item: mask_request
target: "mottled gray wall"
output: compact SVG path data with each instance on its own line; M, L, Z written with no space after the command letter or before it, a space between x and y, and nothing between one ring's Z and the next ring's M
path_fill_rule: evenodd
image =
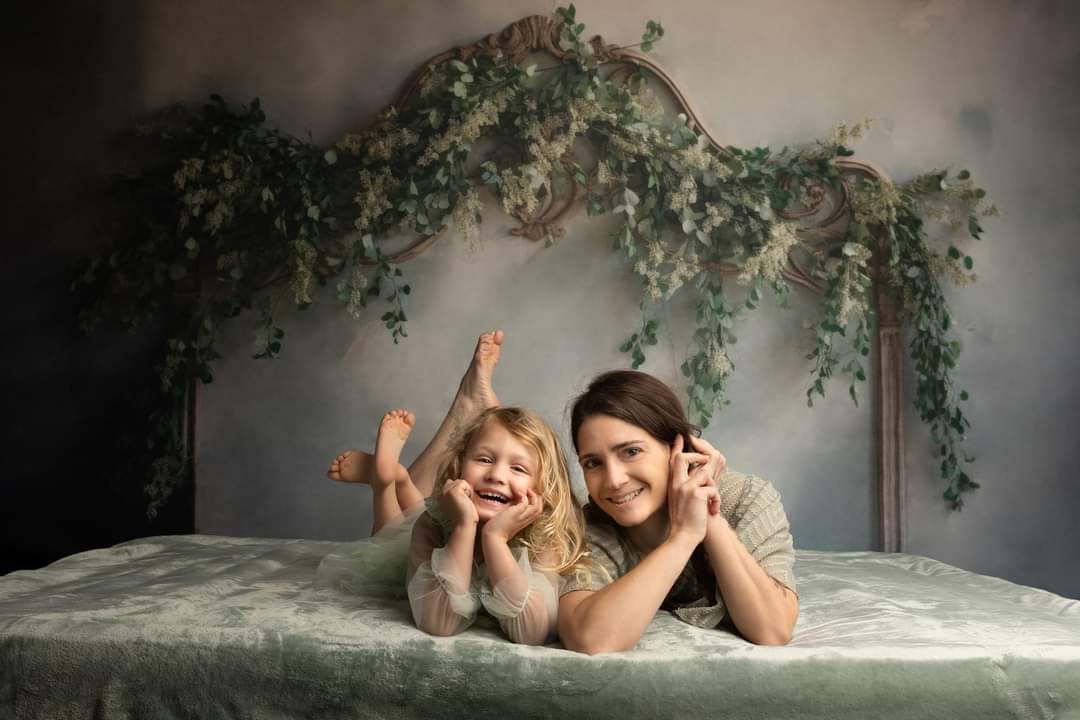
M1072 555L1080 541L1075 523L1080 497L1074 478L1080 385L1073 378L1078 349L1077 211L1079 16L1070 3L791 1L649 3L582 0L578 17L611 42L635 43L647 18L663 20L668 32L655 55L688 92L717 138L734 145L785 145L825 135L834 123L874 116L882 120L858 152L900 180L932 166L968 167L1004 211L1004 219L988 222L985 241L963 243L976 259L979 283L950 295L965 351L958 378L975 396L970 408L980 490L960 515L945 512L927 436L910 409L906 426L910 551L1080 597L1080 572ZM452 235L405 268L412 284L408 341L395 348L372 310L362 321L351 321L324 296L305 314L285 313L286 356L274 363L249 361L250 319L240 317L224 343L228 355L201 399L198 456L197 526L205 533L350 538L366 534L371 501L367 489L334 485L322 476L329 457L345 447L370 448L380 413L402 404L418 412L417 438L431 434L447 404L479 331L502 326L509 335L495 385L504 401L535 407L561 428L567 399L598 371L625 363L615 348L636 326L636 283L608 249L607 222L576 214L560 244L547 250L507 235L508 223L492 206L485 217L482 252L472 254ZM403 2L268 4L242 1L173 3L151 2L143 35L145 105L197 100L214 90L236 100L260 95L274 125L327 142L372 117L420 61L454 44L468 42L526 14L551 11L549 3ZM801 548L855 549L875 547L872 421L867 404L853 409L841 384L811 411L805 405L802 319L811 316L813 298L796 294L793 311L783 312L766 303L740 330L732 402L705 435L739 468L768 477L781 489ZM665 328L646 368L672 383L689 342L689 300L677 298L662 314Z

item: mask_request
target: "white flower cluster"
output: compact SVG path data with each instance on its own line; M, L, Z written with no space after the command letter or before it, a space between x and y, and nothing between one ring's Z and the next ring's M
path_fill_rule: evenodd
M374 229L374 224L383 213L393 207L389 199L389 194L399 187L400 183L393 175L389 168L384 167L374 174L367 169L360 170L361 191L355 196L354 201L359 207L360 211L354 222L356 229L361 233L367 233Z
M196 158L183 161L180 168L174 174L174 185L181 190L188 188L180 199L182 206L178 222L179 230L184 231L194 218L203 217L203 228L211 235L216 234L235 214L230 200L243 191L247 185L236 175L246 160L232 151L226 151L207 165L203 159ZM195 187L195 181L206 183L211 187Z
M636 156L649 156L653 154L653 149L644 137L640 135L634 135L631 137L625 137L620 133L613 131L608 138L610 145L625 155Z
M791 250L799 243L795 226L786 222L776 222L771 225L768 237L757 253L746 260L738 276L738 282L749 283L759 277L769 283L774 283L780 280Z
M293 242L295 269L292 284L296 305L312 303L310 294L311 284L314 277L314 265L318 255L317 249L305 240L301 238Z
M715 337L710 337L704 352L708 370L711 376L715 378L722 378L731 374L735 368L724 348Z
M680 150L675 154L684 166L699 173L712 172L723 175L729 174L730 170L716 160L715 156L710 152L711 146L704 134L698 134L696 143Z
M455 146L465 146L470 145L482 136L484 129L498 123L499 115L506 109L516 92L514 88L504 88L495 93L492 97L483 100L460 121L452 119L448 122L447 129L440 135L431 140L417 163L420 167L425 167L435 161Z
M841 123L835 126L826 145L831 147L840 146L849 147L861 138L864 132L868 131L877 121L873 118L864 118L864 119L851 125Z
M705 208L706 216L699 225L699 229L706 233L710 233L715 229L731 221L733 217L733 210L731 206L725 202L718 203L706 203Z
M669 194L668 199L668 208L677 213L684 209L691 207L697 200L697 184L694 178L691 174L686 174L681 177L678 189Z
M548 184L548 178L539 172L534 164L521 165L518 174L508 168L500 171L501 185L501 201L505 212L511 216L520 215L527 217L535 213L539 205L538 190Z
M597 165L596 174L597 183L601 185L605 186L611 183L613 179L610 169L606 162L604 160L600 160Z
M354 264L351 271L350 286L350 294L346 309L349 315L355 319L360 319L362 310L364 306L364 293L368 285L368 281L367 276L362 266L358 264Z
M463 237L467 247L474 252L479 249L479 218L482 212L482 204L479 194L474 188L470 187L459 199L452 213L452 221L455 228Z
M416 144L419 140L419 135L407 128L402 128L394 132L379 135L371 139L366 146L366 150L368 157L374 160L386 162L390 160L399 149Z
M855 220L867 226L878 225L895 224L897 220L897 209L901 203L900 191L890 182L876 182L861 183L859 189L851 196L851 204Z
M841 327L846 327L849 321L861 319L869 309L866 295L871 281L865 271L872 254L871 250L861 243L847 242L843 247L843 257L842 273L837 288L837 324Z
M697 276L701 270L695 255L689 258L681 252L668 252L657 242L649 243L648 254L634 265L634 271L645 279L647 295L653 300L668 299L689 280Z

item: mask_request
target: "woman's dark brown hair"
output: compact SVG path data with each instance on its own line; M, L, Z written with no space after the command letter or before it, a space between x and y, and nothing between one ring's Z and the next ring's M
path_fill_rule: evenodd
M584 421L594 415L606 415L639 427L661 442L670 446L678 435L683 435L685 446L689 448L689 438L700 434L699 429L688 421L682 405L675 393L666 384L649 374L633 370L617 370L604 373L594 378L585 391L573 401L571 415L571 432L576 451L578 441L577 434Z
M678 435L683 435L684 448L690 448L690 437L700 435L700 429L689 422L681 402L669 386L649 374L632 370L617 370L604 373L593 379L584 392L573 401L571 412L571 435L576 451L578 451L578 433L585 420L595 415L605 415L641 428L661 443L670 446ZM699 544L691 559L700 584L704 588L711 602L715 601L715 579L704 556L704 546ZM586 522L618 525L591 500L584 508Z

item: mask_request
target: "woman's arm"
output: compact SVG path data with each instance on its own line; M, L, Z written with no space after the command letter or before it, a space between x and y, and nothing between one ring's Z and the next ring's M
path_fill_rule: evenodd
M756 644L769 645L783 645L790 641L799 611L798 599L794 592L767 574L751 554L722 515L709 516L705 545L711 567L716 577L718 589L735 626L746 639Z
M559 603L558 626L560 640L567 649L589 654L630 650L637 644L687 563L699 540L691 535L679 534L671 536L625 575L598 591L573 591L562 596Z

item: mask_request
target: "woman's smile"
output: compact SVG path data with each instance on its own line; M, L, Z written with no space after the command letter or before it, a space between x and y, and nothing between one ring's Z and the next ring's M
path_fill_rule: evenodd
M646 487L642 487L619 495L607 497L608 501L617 507L622 507L628 505L644 493L647 489Z

